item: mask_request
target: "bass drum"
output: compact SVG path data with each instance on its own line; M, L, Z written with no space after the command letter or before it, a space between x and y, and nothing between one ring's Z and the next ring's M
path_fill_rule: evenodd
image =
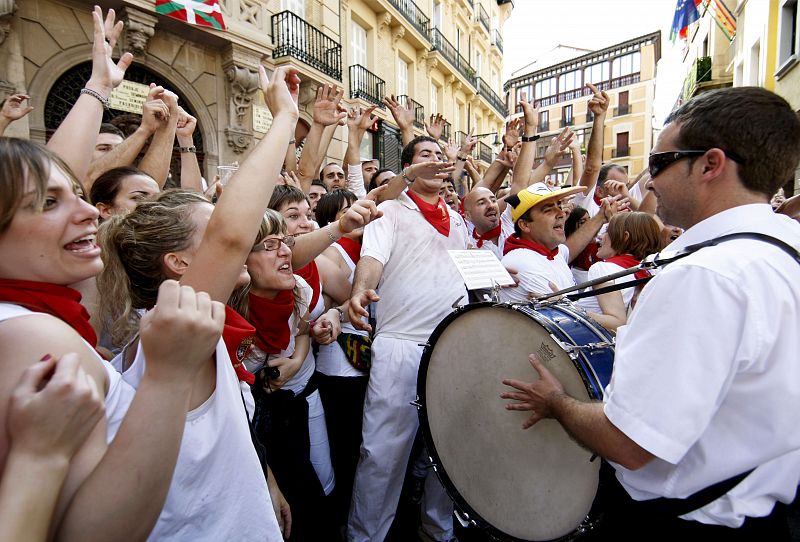
M588 528L587 517L598 488L600 460L574 442L557 421L545 419L525 431L520 428L530 412L507 411L500 394L510 389L501 382L507 378L530 381L538 377L528 360L529 353L537 353L545 366L558 378L569 395L583 401L602 399L603 389L609 382L613 361L613 338L608 332L567 302L535 309L530 306L484 303L468 305L455 311L438 325L423 353L418 378L420 423L427 449L437 473L463 517L501 539L521 541L567 540Z

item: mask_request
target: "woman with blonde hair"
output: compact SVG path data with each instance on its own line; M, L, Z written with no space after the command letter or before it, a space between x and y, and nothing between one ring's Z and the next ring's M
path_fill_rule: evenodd
M606 232L602 237L597 256L603 260L595 263L589 268L588 280L593 280L639 264L644 257L661 249L662 245L659 225L650 214L639 212L617 213L610 221ZM630 287L616 291L585 298L578 301L578 305L584 308L592 318L612 332L627 322L627 314L634 300L637 288ZM650 275L647 271L640 271L633 275L619 280L624 283ZM598 289L614 285L617 281L612 280L592 287Z

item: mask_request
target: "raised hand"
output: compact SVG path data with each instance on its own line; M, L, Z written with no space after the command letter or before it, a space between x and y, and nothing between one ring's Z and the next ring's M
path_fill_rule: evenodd
M313 121L324 126L329 126L337 124L347 118L347 110L343 108L340 104L343 94L343 90L335 85L325 84L317 88L317 93L316 100L313 107Z
M394 95L384 97L383 102L390 111L396 123L401 131L405 129L412 129L415 118L415 112L410 103L403 105L399 103Z
M379 301L380 299L375 290L369 289L356 294L347 301L347 310L348 318L354 328L364 331L371 332L373 328L363 320L370 316L366 308L370 303Z
M93 13L94 33L94 39L92 53L92 73L85 87L96 91L106 98L110 95L111 91L121 83L125 72L133 60L132 54L127 52L122 55L119 61L115 63L112 59L112 53L123 28L123 22L115 20L115 13L114 9L109 9L104 20L100 6L95 6Z
M264 66L259 66L259 82L267 106L272 114L273 118L283 114L289 114L295 121L299 116L296 97L299 91L300 79L296 68L289 66L281 66L274 70L271 80L267 75Z
M178 117L176 135L181 138L191 139L196 127L197 120L180 106L178 106Z
M458 156L459 147L451 138L443 147L443 151L448 162L455 163Z
M505 150L499 153L496 159L500 164L509 169L513 169L514 165L516 162L518 155L516 151L512 150L507 151Z
M472 152L478 141L478 139L473 135L474 131L474 127L467 136L462 144L460 148L460 152L462 156L471 156Z
M512 148L520 142L520 126L521 122L519 118L515 118L509 122L506 126L505 134L503 135L502 140L506 149Z
M431 179L435 178L440 179L446 179L450 173L454 171L455 167L450 162L434 161L427 161L411 165L408 168L408 174L409 178L414 179L421 177L425 179Z
M147 371L159 378L169 381L192 381L197 373L212 355L220 338L225 319L225 309L223 304L212 300L207 292L196 292L189 286L181 285L173 280L166 280L160 285L156 306L142 317L140 324L141 344L147 360Z
M596 86L590 83L585 84L592 92L593 96L588 103L588 109L595 115L603 115L607 112L610 102L610 98L606 92L598 90Z
M147 98L143 105L141 127L142 129L151 134L155 132L162 123L166 123L170 115L169 107L160 97L164 90L163 87L151 84L149 93Z
M538 122L538 110L532 104L522 98L519 102L519 104L523 110L525 126L525 135L528 136L535 134L537 130Z
M545 151L544 160L550 167L554 167L560 157L569 146L575 134L567 126L560 134L551 140L546 150Z
M350 233L365 226L370 222L382 216L383 212L378 209L375 201L370 199L362 199L353 203L338 220L340 230L343 234Z
M437 140L441 139L442 132L446 121L442 115L438 114L434 115L432 114L429 120L424 123L427 132L429 136Z
M3 104L2 109L0 109L0 116L6 119L8 123L18 120L30 113L34 108L31 106L23 106L22 102L30 99L30 96L23 94L14 94L7 97Z
M104 413L102 395L95 382L83 369L76 354L69 353L58 359L48 355L40 361L26 369L11 396L8 407L8 431L14 451L28 454L33 457L42 458L57 456L69 460L83 444Z
M378 106L373 105L365 109L359 108L359 114L357 118L357 125L358 129L362 131L366 131L372 125L376 119L372 114L377 107Z

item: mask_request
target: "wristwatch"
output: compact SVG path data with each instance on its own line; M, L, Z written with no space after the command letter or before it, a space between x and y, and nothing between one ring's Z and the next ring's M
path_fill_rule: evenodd
M410 178L407 174L410 167L410 166L403 169L401 174L403 179L405 180L407 185L409 186L413 183L415 179Z
M337 306L334 306L336 307L332 307L339 313L339 319L340 323L343 323L345 321L345 317L344 312L341 307Z
M520 139L523 142L530 142L538 140L541 136L538 134L533 134L535 135L527 136L521 136Z

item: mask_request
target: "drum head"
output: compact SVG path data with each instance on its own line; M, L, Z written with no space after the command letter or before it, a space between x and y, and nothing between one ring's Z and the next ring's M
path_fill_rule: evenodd
M507 411L499 394L510 389L502 384L502 379L509 378L531 382L539 377L528 361L529 353L539 352L545 366L559 379L568 394L582 401L591 400L582 378L572 361L543 327L527 315L504 306L481 306L458 314L442 323L432 337L433 342L423 358L419 380L419 390L422 403L421 421L429 451L437 465L438 473L457 504L499 534L525 541L553 540L571 533L587 515L597 491L600 460L590 462L591 453L577 445L556 420L542 420L526 431L520 428L530 413Z

